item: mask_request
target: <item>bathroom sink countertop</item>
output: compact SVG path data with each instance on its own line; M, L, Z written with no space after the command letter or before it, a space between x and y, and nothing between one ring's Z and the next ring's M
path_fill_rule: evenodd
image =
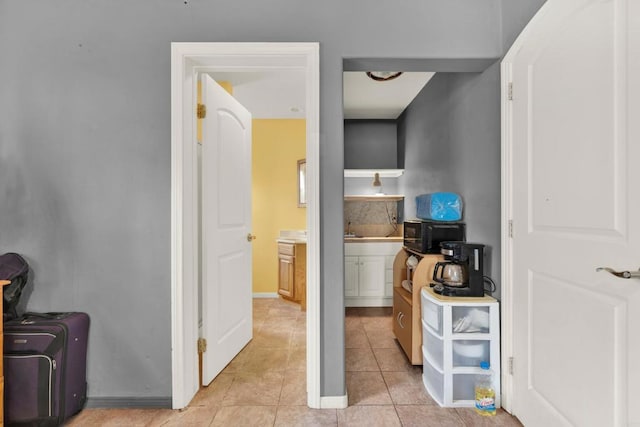
M280 243L303 244L307 244L307 237L306 230L281 230L277 239L276 240Z
M292 238L278 238L275 240L279 243L299 244L306 244L307 242L306 238L300 238L296 239Z

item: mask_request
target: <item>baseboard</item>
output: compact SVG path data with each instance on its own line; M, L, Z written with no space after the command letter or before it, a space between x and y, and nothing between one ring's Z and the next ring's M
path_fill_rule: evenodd
M320 409L343 409L348 407L348 397L346 393L345 395L341 396L320 396Z
M280 296L276 293L253 293L253 298L277 298Z
M344 303L345 307L393 307L393 297L344 297Z
M90 408L168 408L172 408L172 397L88 397L85 407Z

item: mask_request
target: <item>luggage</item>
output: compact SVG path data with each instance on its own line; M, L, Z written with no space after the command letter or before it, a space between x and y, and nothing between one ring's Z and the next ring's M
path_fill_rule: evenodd
M59 426L68 418L80 411L84 405L87 392L86 371L87 344L90 319L86 313L76 312L67 313L29 313L4 323L5 421L8 427L14 425L33 426Z
M27 283L28 278L29 266L21 255L14 253L7 253L0 256L0 280L8 280L12 283L3 288L3 320L6 321L18 317L17 308L23 290Z

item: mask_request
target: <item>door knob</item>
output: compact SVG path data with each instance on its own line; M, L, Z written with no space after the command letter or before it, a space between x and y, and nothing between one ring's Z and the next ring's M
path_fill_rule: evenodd
M246 238L247 238L248 243L249 242L251 242L256 239L256 236L251 234L252 233L248 233Z
M608 267L600 267L596 268L597 272L601 271L605 271L617 277L626 279L635 278L640 278L640 269L637 271L616 271Z

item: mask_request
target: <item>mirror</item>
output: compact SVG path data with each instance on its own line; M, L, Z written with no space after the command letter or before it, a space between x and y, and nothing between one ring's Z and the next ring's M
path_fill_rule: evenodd
M297 161L298 183L298 207L306 207L307 203L306 196L306 159L302 159Z

